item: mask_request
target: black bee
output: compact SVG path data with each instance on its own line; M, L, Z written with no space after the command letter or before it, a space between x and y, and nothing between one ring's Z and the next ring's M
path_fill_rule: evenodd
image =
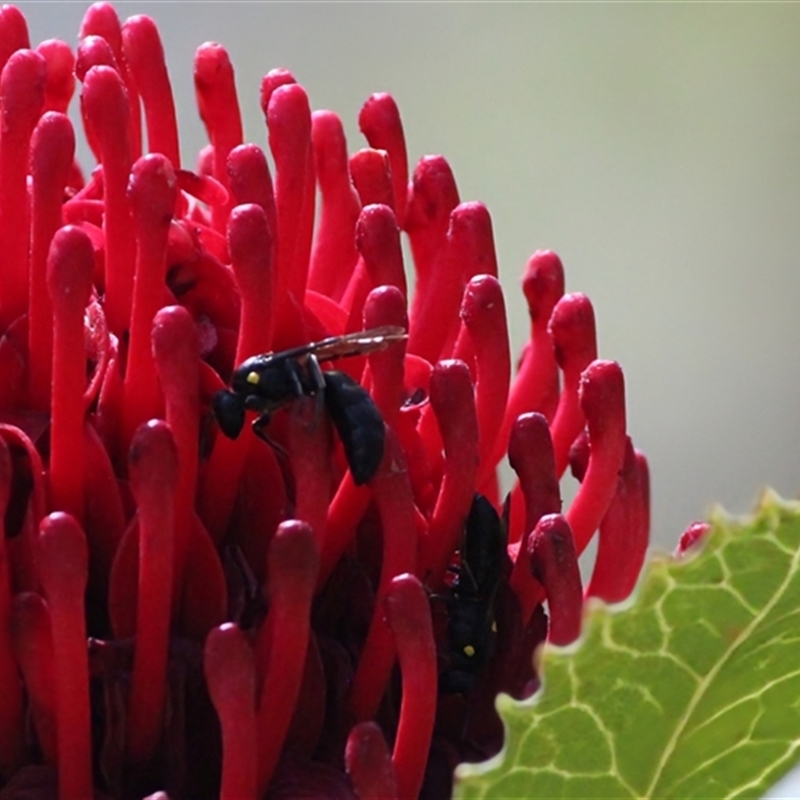
M447 641L449 666L439 677L439 692L444 693L465 693L470 690L493 653L496 635L495 614L495 602L498 588L506 573L508 560L506 527L490 502L483 495L475 494L465 526L460 547L460 562L446 598L448 612Z
M343 443L347 461L356 484L366 483L372 478L383 456L385 431L382 416L366 390L345 373L321 370L320 362L366 354L383 349L393 342L406 338L403 328L388 326L381 328L333 337L276 353L266 353L246 359L233 373L230 390L221 390L214 395L212 405L215 417L224 435L236 439L244 426L246 409L257 411L260 415L253 423L254 430L261 438L272 413L299 398L309 396L318 398L326 407Z

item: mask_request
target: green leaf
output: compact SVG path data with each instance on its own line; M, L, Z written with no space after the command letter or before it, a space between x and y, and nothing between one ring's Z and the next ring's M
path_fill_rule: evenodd
M748 522L733 521L717 514L703 550L679 561L658 555L649 562L632 604L620 609L594 603L587 616L580 645L570 649L544 648L542 689L530 700L520 704L503 695L497 705L506 725L506 746L498 758L481 765L461 765L457 771L455 798L603 798L758 798L800 759L800 558L800 504L788 504L769 494Z

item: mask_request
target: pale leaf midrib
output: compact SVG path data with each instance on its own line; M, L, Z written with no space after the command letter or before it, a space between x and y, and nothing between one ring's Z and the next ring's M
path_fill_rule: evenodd
M653 778L644 795L645 798L652 798L654 790L658 783L669 760L692 717L694 711L717 675L728 662L742 643L746 642L750 635L767 616L784 595L796 575L800 558L800 549L796 549L792 556L789 569L785 578L766 605L754 616L752 621L744 627L723 655L700 682L691 699L684 714L676 727L665 748L653 774ZM770 535L774 537L775 531L771 530Z

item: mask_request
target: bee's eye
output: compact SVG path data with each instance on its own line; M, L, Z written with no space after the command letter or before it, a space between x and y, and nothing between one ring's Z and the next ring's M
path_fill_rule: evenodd
M252 371L247 374L246 379L247 383L253 385L258 385L260 381L260 376L256 371Z
M475 647L471 645L466 645L463 649L463 654L468 658L473 658L476 653Z

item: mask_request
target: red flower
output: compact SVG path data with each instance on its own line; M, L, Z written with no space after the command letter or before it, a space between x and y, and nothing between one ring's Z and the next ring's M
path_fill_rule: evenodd
M0 11L2 131L0 135L0 520L0 774L5 798L58 796L139 798L162 790L172 797L442 797L449 793L453 765L497 753L503 733L492 702L500 690L522 698L538 686L531 654L546 636L561 645L578 637L583 596L576 558L599 528L598 558L586 593L615 602L630 594L642 563L649 528L647 466L626 435L622 371L616 363L597 360L592 306L583 295L565 295L561 261L551 252L534 253L523 278L532 332L514 379L489 214L481 203L461 203L452 172L442 156L421 158L410 181L401 120L390 95L372 95L358 117L369 147L348 158L341 122L331 111L311 112L305 91L285 69L266 74L260 94L275 168L274 186L263 150L243 142L232 67L221 45L201 45L194 66L198 106L210 140L196 173L182 168L171 92L158 31L146 16L120 21L103 2L87 10L77 52L55 40L31 50L23 17L10 5ZM74 162L75 138L67 111L76 76L86 137L99 163L85 182ZM519 479L501 520L496 465L507 453ZM582 486L563 516L558 481L570 463ZM408 236L417 275L413 299L408 298L400 235ZM256 425L237 436L246 408L269 414ZM337 372L315 373L315 354L326 368L338 353ZM234 371L247 358L272 351L278 354Z

